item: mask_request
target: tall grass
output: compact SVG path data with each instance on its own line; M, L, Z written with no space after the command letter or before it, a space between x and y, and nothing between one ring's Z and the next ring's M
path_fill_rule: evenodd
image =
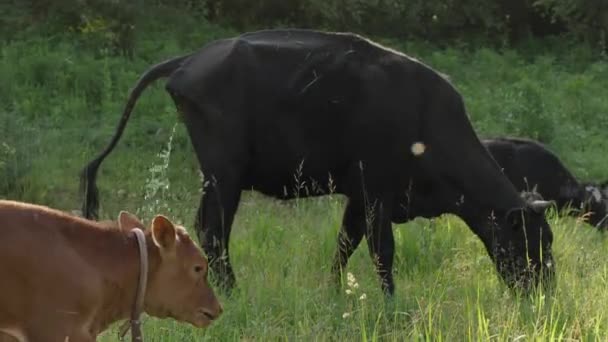
M221 297L226 310L221 319L209 329L201 331L173 321L146 317L144 321L146 339L151 341L216 340L328 340L398 341L407 340L441 341L518 340L567 340L602 341L607 338L605 307L608 303L608 271L603 253L608 244L602 235L575 218L562 218L552 209L547 218L555 231L555 256L558 267L558 285L553 297L540 292L528 297L516 297L500 283L481 243L457 217L446 215L432 221L421 219L395 227L396 252L395 275L397 290L395 300L385 301L365 245L361 246L352 257L344 286L337 290L331 282L329 267L344 206L344 200L336 195L311 199L299 199L299 205L287 205L249 192L244 198L235 225L230 253L240 285L230 298ZM172 209L171 216L188 220L192 210L170 197L173 192L166 171L170 170L171 136L166 148L151 164L146 186L164 190L139 203L143 216L156 205L158 199ZM115 328L103 335L102 341L114 341L117 332Z
M340 291L334 288L329 271L344 207L344 198L338 195L282 203L248 191L242 198L231 238L231 257L239 287L230 298L222 298L226 312L210 329L199 331L184 324L147 317L144 322L146 341L220 340L362 340L369 341L436 340L607 340L608 268L604 252L608 246L605 237L575 218L563 218L552 212L548 216L555 233L554 250L558 272L558 284L554 297L541 294L527 298L516 298L500 283L481 243L457 217L446 215L434 220L419 219L395 227L396 258L395 263L396 297L391 301L384 300L364 242L354 254L347 269L353 275ZM202 23L195 34L176 24L176 31L144 36L133 61L77 47L66 37L37 38L7 43L0 50L0 197L46 204L65 210L77 209L81 203L77 194L79 169L110 140L128 90L147 66L166 57L176 55L231 32ZM463 95L474 126L481 136L508 134L535 137L548 143L580 178L595 180L608 178L608 98L606 94L608 66L605 60L594 59L585 47L572 46L568 49L540 49L535 53L511 50L499 51L468 47L437 50L428 45L409 42L392 42L395 46L448 74ZM142 95L120 144L101 167L99 178L103 218L113 218L123 209L138 213L146 221L159 211L191 228L199 201L201 185L198 167L184 127L180 124L171 101L158 84ZM116 341L115 329L104 335L103 341ZM176 33L188 34L192 39L186 39Z

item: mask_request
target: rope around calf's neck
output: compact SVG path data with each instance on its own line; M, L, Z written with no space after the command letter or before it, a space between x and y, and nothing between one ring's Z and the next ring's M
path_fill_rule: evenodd
M139 249L139 258L140 264L137 290L130 320L125 322L124 322L119 332L119 340L123 341L124 337L130 328L133 342L143 342L140 317L143 311L144 301L147 284L149 262L148 261L147 246L145 236L143 232L140 228L135 228L131 231L136 237Z

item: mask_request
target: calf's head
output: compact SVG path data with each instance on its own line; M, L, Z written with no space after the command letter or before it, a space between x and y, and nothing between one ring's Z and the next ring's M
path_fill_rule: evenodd
M219 301L208 282L208 264L207 260L193 242L184 228L173 224L170 220L158 214L153 220L150 229L146 231L146 236L151 263L144 305L145 311L150 315L161 318L170 317L180 321L184 321L198 327L207 327L220 316L223 310ZM121 229L126 230L136 227L145 227L132 214L121 212L119 222ZM152 258L157 259L153 263Z
M519 288L527 292L537 286L541 280L543 285L552 285L554 279L555 269L551 248L553 241L552 231L545 218L545 211L553 202L538 200L526 201L524 208L515 208L508 211L503 215L492 218L493 228L485 242L489 252L501 277L510 288Z

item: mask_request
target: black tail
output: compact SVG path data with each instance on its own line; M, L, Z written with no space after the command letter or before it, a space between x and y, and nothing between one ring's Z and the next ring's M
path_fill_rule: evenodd
M94 219L98 219L99 196L96 184L96 178L98 169L103 160L109 155L122 135L134 106L142 92L146 89L148 85L161 78L170 76L190 55L186 55L167 60L153 66L144 73L131 91L120 121L116 131L109 145L93 160L81 171L80 178L80 192L84 199L82 207L82 213L85 218Z

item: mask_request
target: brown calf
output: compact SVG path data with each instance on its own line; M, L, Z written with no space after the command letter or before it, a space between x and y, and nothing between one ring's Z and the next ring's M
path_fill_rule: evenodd
M144 230L148 257L148 275L143 307L145 312L156 317L169 317L205 328L222 313L222 308L207 280L207 261L183 228L175 225L162 215L155 216L149 229L144 229L144 225L133 215L123 211L119 214L117 223L103 223L87 220L45 207L17 202L0 200L0 333L11 335L21 341L65 341L68 336L70 342L92 341L113 322L130 317L137 290L140 265L140 257L136 236L129 231L136 227Z

